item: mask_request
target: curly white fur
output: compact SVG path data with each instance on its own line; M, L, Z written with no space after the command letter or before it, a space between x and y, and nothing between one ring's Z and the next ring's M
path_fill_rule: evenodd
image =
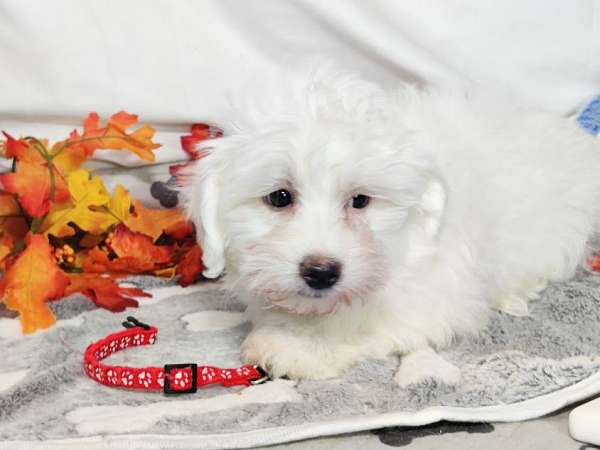
M447 346L454 338L483 328L492 307L524 312L523 304L549 281L569 278L584 255L586 241L594 229L600 201L600 146L569 118L514 108L506 101L479 93L467 95L420 90L408 85L389 92L357 76L326 64L301 75L266 79L234 108L226 137L204 143L208 153L191 171L192 183L183 191L190 216L196 223L206 265L205 276L215 278L226 269L225 286L246 303L255 328L241 347L246 360L266 366L275 376L286 375L296 378L320 378L336 376L360 359L410 353L432 355L427 349ZM299 263L305 256L318 254L336 258L342 263L341 279L330 289L317 295L299 275ZM291 191L295 200L291 207L278 209L266 205L262 198L281 187ZM373 198L365 209L351 209L348 201L358 193ZM412 357L411 368L419 367Z

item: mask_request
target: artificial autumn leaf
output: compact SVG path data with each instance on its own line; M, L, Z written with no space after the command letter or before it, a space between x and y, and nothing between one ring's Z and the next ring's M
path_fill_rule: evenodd
M28 226L26 220L21 214L21 210L16 199L11 193L0 192L0 261L3 261L5 257L12 253L14 247L16 242L22 240L28 232ZM0 270L4 270L4 267L0 267Z
M5 192L0 192L0 217L13 216L20 215L21 211L15 196L9 193Z
M13 239L14 242L24 239L29 230L29 227L26 221L23 217L13 217L10 216L6 217L0 217L0 235L10 235Z
M46 304L46 302L63 296L69 281L68 277L58 268L52 254L52 250L46 238L42 235L29 233L26 238L26 248L8 270L0 281L1 290L4 294L4 302L7 308L20 313L21 326L24 333L32 333L38 329L47 328L55 322L55 317Z
M149 261L139 260L133 257L125 257L110 259L108 254L97 247L96 246L83 255L81 265L84 272L89 273L145 273L155 270L155 265L153 261Z
M176 177L180 185L186 185L189 181L189 176L183 172L192 162L201 158L207 154L207 152L200 150L198 144L204 140L217 138L223 136L223 131L219 128L201 123L196 123L191 126L191 134L181 136L180 141L182 149L189 155L191 161L183 163L171 165L169 167L169 171L172 176Z
M140 128L128 135L126 129L137 122L137 116L122 111L110 117L106 127L99 127L100 117L95 113L90 113L84 121L83 135L74 129L67 140L57 142L52 148L50 153L53 157L53 162L63 175L80 168L85 161L93 156L95 151L99 149L128 150L134 153L144 160L154 161L155 157L152 151L161 146L151 141L155 132L153 128L146 126Z
M119 224L106 242L117 257L110 259L108 253L97 248L91 249L83 259L83 270L87 272L104 273L110 272L121 273L142 273L156 270L171 262L173 258L173 248L169 246L158 246L153 244L151 238L142 234L130 231L125 225Z
M206 154L198 149L198 143L204 140L217 138L223 136L223 131L216 127L201 123L196 123L191 126L191 134L182 136L180 138L181 145L183 149L190 157L193 160L199 159Z
M3 146L3 150L5 158L13 158L24 159L29 151L29 144L22 139L17 140L7 133L3 131L2 133L6 138L6 142Z
M41 154L42 150L39 144L26 142L22 140L16 140L9 135L5 133L7 138L5 156L16 158L16 167L15 172L0 175L0 181L5 191L15 194L23 208L31 217L38 218L46 214L51 206L51 201L60 202L68 200L69 194L63 177L53 165L51 170L49 161Z
M11 254L14 244L14 239L9 235L5 235L7 236L2 236L0 239L0 262L4 260L7 256Z
M158 277L169 279L173 279L176 275L176 267L167 267L167 268L155 270L151 273L154 275Z
M179 209L155 209L145 208L140 201L134 201L134 211L124 223L130 230L142 233L152 238L153 242L157 240L163 232L176 238L181 239L193 231L192 226Z
M101 307L116 311L138 304L133 297L147 295L138 289L118 286L115 273L144 273L167 277L179 276L183 285L192 282L202 269L200 248L195 248L194 228L179 211L149 210L136 201L134 206L127 190L117 185L111 198L99 177L93 177L81 167L99 149L127 150L149 161L154 160L153 150L160 146L152 142L154 129L146 126L127 132L137 121L137 116L120 112L112 116L103 127L97 114L92 113L86 118L81 132L74 130L66 140L58 142L50 148L46 140L31 137L15 139L8 135L0 145L0 156L13 159L13 172L0 175L0 186L6 190L0 192L0 270L6 274L0 281L0 299L20 313L25 333L48 326L56 320L44 302L75 292L81 292ZM196 124L192 129L194 145L200 140L220 136L220 129ZM65 274L61 270L82 270L86 273L68 274L69 288L65 289ZM167 246L154 244L162 236L175 244ZM112 272L108 278L97 274ZM30 229L44 234L28 234ZM129 230L125 223L136 229Z
M121 111L111 116L105 127L100 127L100 119L97 113L90 113L84 122L84 128L82 136L76 131L72 132L70 138L65 141L59 142L54 145L51 154L56 155L57 165L72 170L80 166L83 161L92 156L97 149L127 150L135 154L144 160L155 161L153 150L161 146L151 141L156 131L152 128L144 125L127 135L127 129L138 121L138 116Z
M176 274L180 276L179 280L179 284L184 287L189 285L195 282L202 271L204 267L202 263L202 249L195 243L184 255L178 264L176 270Z
M117 185L114 191L113 196L110 200L108 207L111 214L115 217L121 222L125 222L128 218L130 213L131 203L131 199L127 190L121 185Z
M144 126L139 128L129 135L126 134L126 129L138 122L138 117L122 111L111 117L106 128L108 131L103 139L102 148L123 149L122 140L117 137L126 136L125 140L126 144L124 148L134 153L142 159L149 161L154 161L155 157L153 150L161 146L152 142L155 131L152 127Z
M66 290L65 295L69 295L75 293L80 293L89 298L98 306L109 310L113 312L120 312L124 310L128 307L138 307L138 301L131 297L151 297L151 295L138 288L124 287L118 285L115 276L101 276L94 274L77 274L73 273L68 275L70 283Z
M51 153L53 157L53 162L63 176L66 176L67 174L80 168L84 162L90 158L92 153L88 152L85 147L85 142L80 142L82 138L75 129L70 135L69 140L58 142L53 146Z
M189 237L193 234L195 230L194 226L190 220L184 220L186 221L179 222L165 229L164 232L166 235L171 237L176 240L182 240Z
M168 246L162 246L154 245L152 240L147 236L132 231L122 224L116 227L111 243L111 248L118 257L131 257L143 261L150 261L158 265L167 263L171 260L173 253L172 247Z
M56 205L50 211L44 222L43 232L59 237L75 235L75 230L69 225L70 221L74 223L81 229L93 234L100 234L120 220L107 210L110 198L99 176L90 177L90 173L83 169L78 169L68 175L68 184L71 200L68 204Z

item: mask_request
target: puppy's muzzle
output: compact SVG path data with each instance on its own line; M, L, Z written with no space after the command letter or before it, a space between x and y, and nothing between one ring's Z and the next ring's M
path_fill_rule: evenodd
M299 273L309 287L318 290L330 288L339 280L341 273L341 264L336 260L332 258L310 256L305 258L304 258L300 265Z

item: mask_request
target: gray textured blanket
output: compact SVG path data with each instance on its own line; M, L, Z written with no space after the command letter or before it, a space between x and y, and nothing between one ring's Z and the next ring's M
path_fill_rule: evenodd
M454 388L430 381L400 389L392 380L397 361L368 360L358 365L342 379L298 382L279 380L244 389L211 387L190 396L165 397L161 394L126 391L102 386L85 377L82 368L82 354L87 344L120 329L120 321L132 313L141 320L159 326L158 342L153 346L132 348L114 355L107 361L131 365L153 365L192 361L223 366L240 365L238 347L249 328L238 304L223 297L212 285L179 288L151 278L137 278L133 281L154 293L153 299L142 299L140 309L118 314L96 309L85 298L75 297L52 304L59 321L53 328L33 336L20 337L17 319L0 317L0 448L108 448L112 446L136 448L237 448L288 441L301 438L394 425L419 425L443 419L466 420L515 420L539 416L600 391L600 277L581 274L569 282L548 286L541 299L530 304L531 316L518 318L497 312L487 330L475 338L466 339L443 353L444 357L462 369L462 383Z

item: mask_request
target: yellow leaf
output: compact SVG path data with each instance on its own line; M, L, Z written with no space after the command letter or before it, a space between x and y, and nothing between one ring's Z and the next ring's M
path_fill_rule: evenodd
M50 211L44 223L44 232L59 237L70 236L74 234L74 230L67 223L74 222L82 229L90 233L99 234L118 221L107 209L110 198L99 176L94 176L90 178L90 174L86 170L80 169L69 174L67 181L68 187L71 197L71 202L66 205L56 205Z
M110 211L120 222L124 222L128 219L130 212L131 203L131 199L127 190L121 185L116 185L113 195L109 203L108 207Z
M88 157L80 147L74 146L65 148L61 153L54 156L53 161L54 165L65 178L70 173L81 167Z

